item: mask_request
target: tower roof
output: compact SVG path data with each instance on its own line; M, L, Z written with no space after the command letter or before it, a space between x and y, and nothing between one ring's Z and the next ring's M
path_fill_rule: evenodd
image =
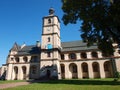
M13 51L18 51L20 48L20 46L15 42L12 48L10 49Z
M50 8L49 11L49 15L54 15L55 11L54 8Z

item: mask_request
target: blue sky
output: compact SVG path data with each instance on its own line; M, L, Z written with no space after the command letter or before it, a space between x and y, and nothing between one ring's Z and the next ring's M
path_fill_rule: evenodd
M15 42L16 42L20 45L22 45L25 41L26 45L31 45L35 44L37 40L41 41L42 25L42 17L46 16L48 15L48 11L50 7L53 7L55 9L55 13L60 19L61 23L61 38L62 42L69 41L80 40L80 32L78 31L80 27L80 23L76 24L77 25L72 25L70 24L66 26L63 23L62 19L63 13L61 7L62 5L61 0L0 0L0 37L0 66L6 63L6 59L9 52L9 51Z

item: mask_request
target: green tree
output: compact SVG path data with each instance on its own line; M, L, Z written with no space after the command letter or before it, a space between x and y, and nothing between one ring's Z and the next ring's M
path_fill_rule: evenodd
M87 42L87 45L90 46L94 44L95 43L97 44L99 49L100 49L107 55L112 55L114 51L112 44L114 42L118 43L119 46L120 42L120 29L119 31L120 25L120 0L62 0L63 6L62 4L62 9L64 13L63 17L62 19L65 25L70 24L68 23L76 24L78 20L79 21L83 22L80 28L81 36L84 42Z

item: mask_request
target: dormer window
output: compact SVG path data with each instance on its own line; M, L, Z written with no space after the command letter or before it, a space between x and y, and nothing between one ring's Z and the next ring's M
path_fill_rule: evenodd
M49 25L51 23L51 19L49 17L48 21Z

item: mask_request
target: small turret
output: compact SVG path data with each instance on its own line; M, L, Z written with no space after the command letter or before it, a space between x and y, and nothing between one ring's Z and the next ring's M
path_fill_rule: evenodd
M40 47L40 41L36 41L36 46L39 47Z

